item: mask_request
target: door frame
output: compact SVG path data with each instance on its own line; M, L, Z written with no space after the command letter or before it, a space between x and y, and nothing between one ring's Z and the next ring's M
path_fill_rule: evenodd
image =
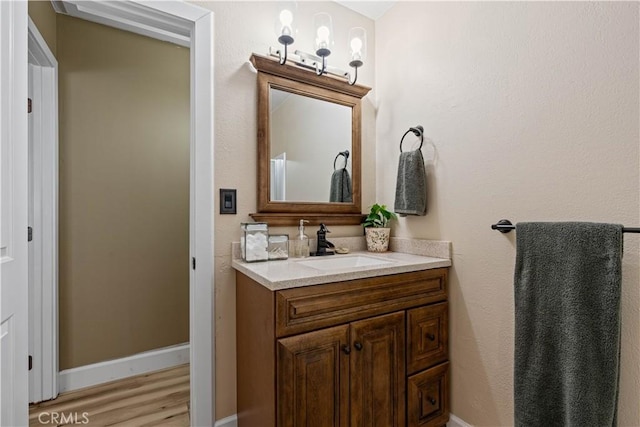
M188 266L190 273L189 299L190 315L190 394L191 426L215 425L215 357L214 272L213 253L214 231L214 164L213 160L214 144L214 82L213 57L214 19L212 11L193 4L177 0L170 1L130 0L114 2L65 0L51 0L56 12L68 14L87 20L190 47L190 108L191 112L190 137L190 219L189 223L190 245Z
M30 354L33 358L33 368L29 373L29 402L36 402L56 398L58 391L58 216L58 62L30 17L28 23L28 52L30 97L36 101L32 105L29 134L30 143L29 174L31 179L29 200L34 204L28 208L34 214L29 224L33 230L33 240L29 244L29 304Z

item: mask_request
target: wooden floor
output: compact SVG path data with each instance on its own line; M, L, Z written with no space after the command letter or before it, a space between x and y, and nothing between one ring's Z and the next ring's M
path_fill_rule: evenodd
M190 397L189 364L173 368L133 377L59 395L57 399L32 405L30 409L30 426L52 426L73 425L102 426L173 426L178 427L189 426L189 403Z

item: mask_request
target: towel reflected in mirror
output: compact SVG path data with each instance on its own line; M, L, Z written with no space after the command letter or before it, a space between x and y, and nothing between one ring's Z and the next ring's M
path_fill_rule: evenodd
M350 175L346 168L341 168L333 172L331 177L330 196L329 202L352 202L352 187Z
M350 153L348 149L337 154L334 160L333 166L334 170L331 177L330 192L329 202L352 202L352 189L351 178L347 169L348 161ZM336 169L336 163L339 157L344 157L344 165L341 169Z

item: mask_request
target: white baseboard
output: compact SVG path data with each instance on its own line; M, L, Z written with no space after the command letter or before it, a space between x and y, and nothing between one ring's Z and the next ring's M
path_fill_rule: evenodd
M452 414L451 413L449 417L450 419L448 423L447 422L447 427L474 427L461 419Z
M217 421L216 420L215 427L237 427L237 415L233 415ZM450 415L450 419L448 423L447 422L447 427L474 427L459 418L451 414Z
M61 371L58 376L58 384L59 392L71 391L137 375L164 369L190 362L190 351L188 343L140 353L135 355Z
M215 427L237 427L237 415L233 415L220 420L219 420L215 422Z

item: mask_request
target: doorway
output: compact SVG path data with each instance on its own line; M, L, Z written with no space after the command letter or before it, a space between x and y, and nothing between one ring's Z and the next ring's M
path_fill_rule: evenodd
M213 69L212 65L213 21L212 12L194 5L178 2L161 2L150 4L140 4L134 1L112 3L94 2L55 2L56 7L64 7L64 13L167 41L172 32L175 38L191 47L190 58L191 75L190 94L191 121L190 125L189 256L190 261L189 326L191 385L191 420L193 425L214 425L214 388L213 291L213 124ZM57 359L54 372L57 376ZM57 286L50 286L54 293ZM51 350L55 343L46 347ZM173 31L167 30L168 25Z

